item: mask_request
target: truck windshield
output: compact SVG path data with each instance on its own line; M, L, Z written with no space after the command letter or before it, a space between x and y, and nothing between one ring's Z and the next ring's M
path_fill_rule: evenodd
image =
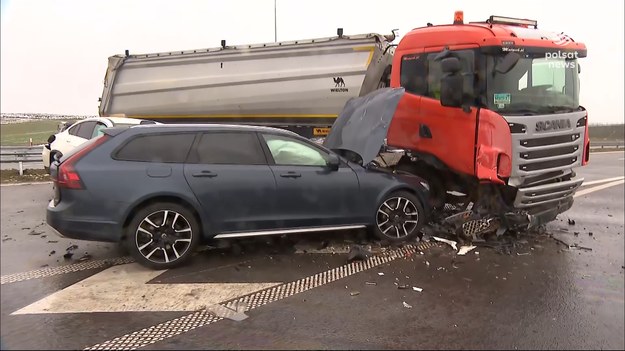
M523 55L514 67L506 73L495 72L496 65L503 59L504 55L487 55L487 72L490 72L487 79L487 89L488 95L487 104L488 108L498 113L511 115L520 114L540 114L566 112L574 111L579 109L579 89L578 62L576 57L561 57L567 55L541 55Z

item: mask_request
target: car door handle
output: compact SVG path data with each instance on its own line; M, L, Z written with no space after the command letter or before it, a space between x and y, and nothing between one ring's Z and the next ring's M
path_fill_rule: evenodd
M296 172L286 172L288 173L284 173L280 174L281 177L288 178L297 178L301 177L301 174Z
M211 171L210 171L205 170L198 173L193 173L192 176L195 177L206 177L210 178L217 177L217 174Z

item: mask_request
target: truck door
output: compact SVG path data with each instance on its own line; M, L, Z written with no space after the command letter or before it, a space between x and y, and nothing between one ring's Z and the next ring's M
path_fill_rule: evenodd
M469 175L474 175L474 154L477 120L477 108L471 107L470 111L466 112L461 108L443 107L440 102L440 84L442 73L440 60L435 60L436 56L444 49L440 48L425 48L424 57L426 69L426 77L424 94L421 98L420 107L417 111L418 131L417 151L430 154L436 157L446 165L457 172ZM451 50L459 57L462 65L462 73L471 73L476 72L475 57L475 50L470 48L458 50Z
M435 59L444 47L435 48L427 48L418 54L418 59L412 61L410 66L402 63L402 83L408 93L415 94L415 99L419 96L418 107L411 109L412 119L411 127L407 128L398 124L396 128L410 130L409 134L411 149L421 153L429 154L435 156L448 167L460 173L474 175L474 161L475 135L478 109L473 106L468 113L459 108L453 108L442 106L440 102L440 83L442 75L441 62ZM450 49L460 58L462 66L462 73L477 72L475 60L476 51L472 48L465 47L459 50ZM404 77L411 75L417 75L418 85L412 87ZM402 133L391 125L391 132L396 135ZM406 75L403 70L410 67L415 72ZM405 58L411 59L409 55Z

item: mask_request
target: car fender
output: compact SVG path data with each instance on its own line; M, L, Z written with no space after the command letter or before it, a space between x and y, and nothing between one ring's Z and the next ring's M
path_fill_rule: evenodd
M193 210L197 213L199 217L198 219L202 222L203 216L201 210L201 206L192 194L184 194L165 191L158 192L154 192L148 193L138 198L127 206L126 210L122 214L122 219L120 223L124 224L133 210L137 209L141 204L146 203L153 199L167 197L173 198L177 198L191 205Z
M399 179L380 193L376 200L375 207L376 205L375 211L385 197L394 192L403 190L408 191L416 196L419 200L427 215L432 211L429 208L427 199L428 197L428 190L425 184L428 184L421 178L414 175L396 175Z

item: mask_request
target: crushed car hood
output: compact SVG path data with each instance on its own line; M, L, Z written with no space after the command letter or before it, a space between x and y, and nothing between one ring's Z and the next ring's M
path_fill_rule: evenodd
M384 88L373 91L365 96L349 99L334 123L323 144L327 148L337 152L350 151L360 156L363 165L369 163L378 155L386 137L390 124L400 100L404 94L404 88Z

